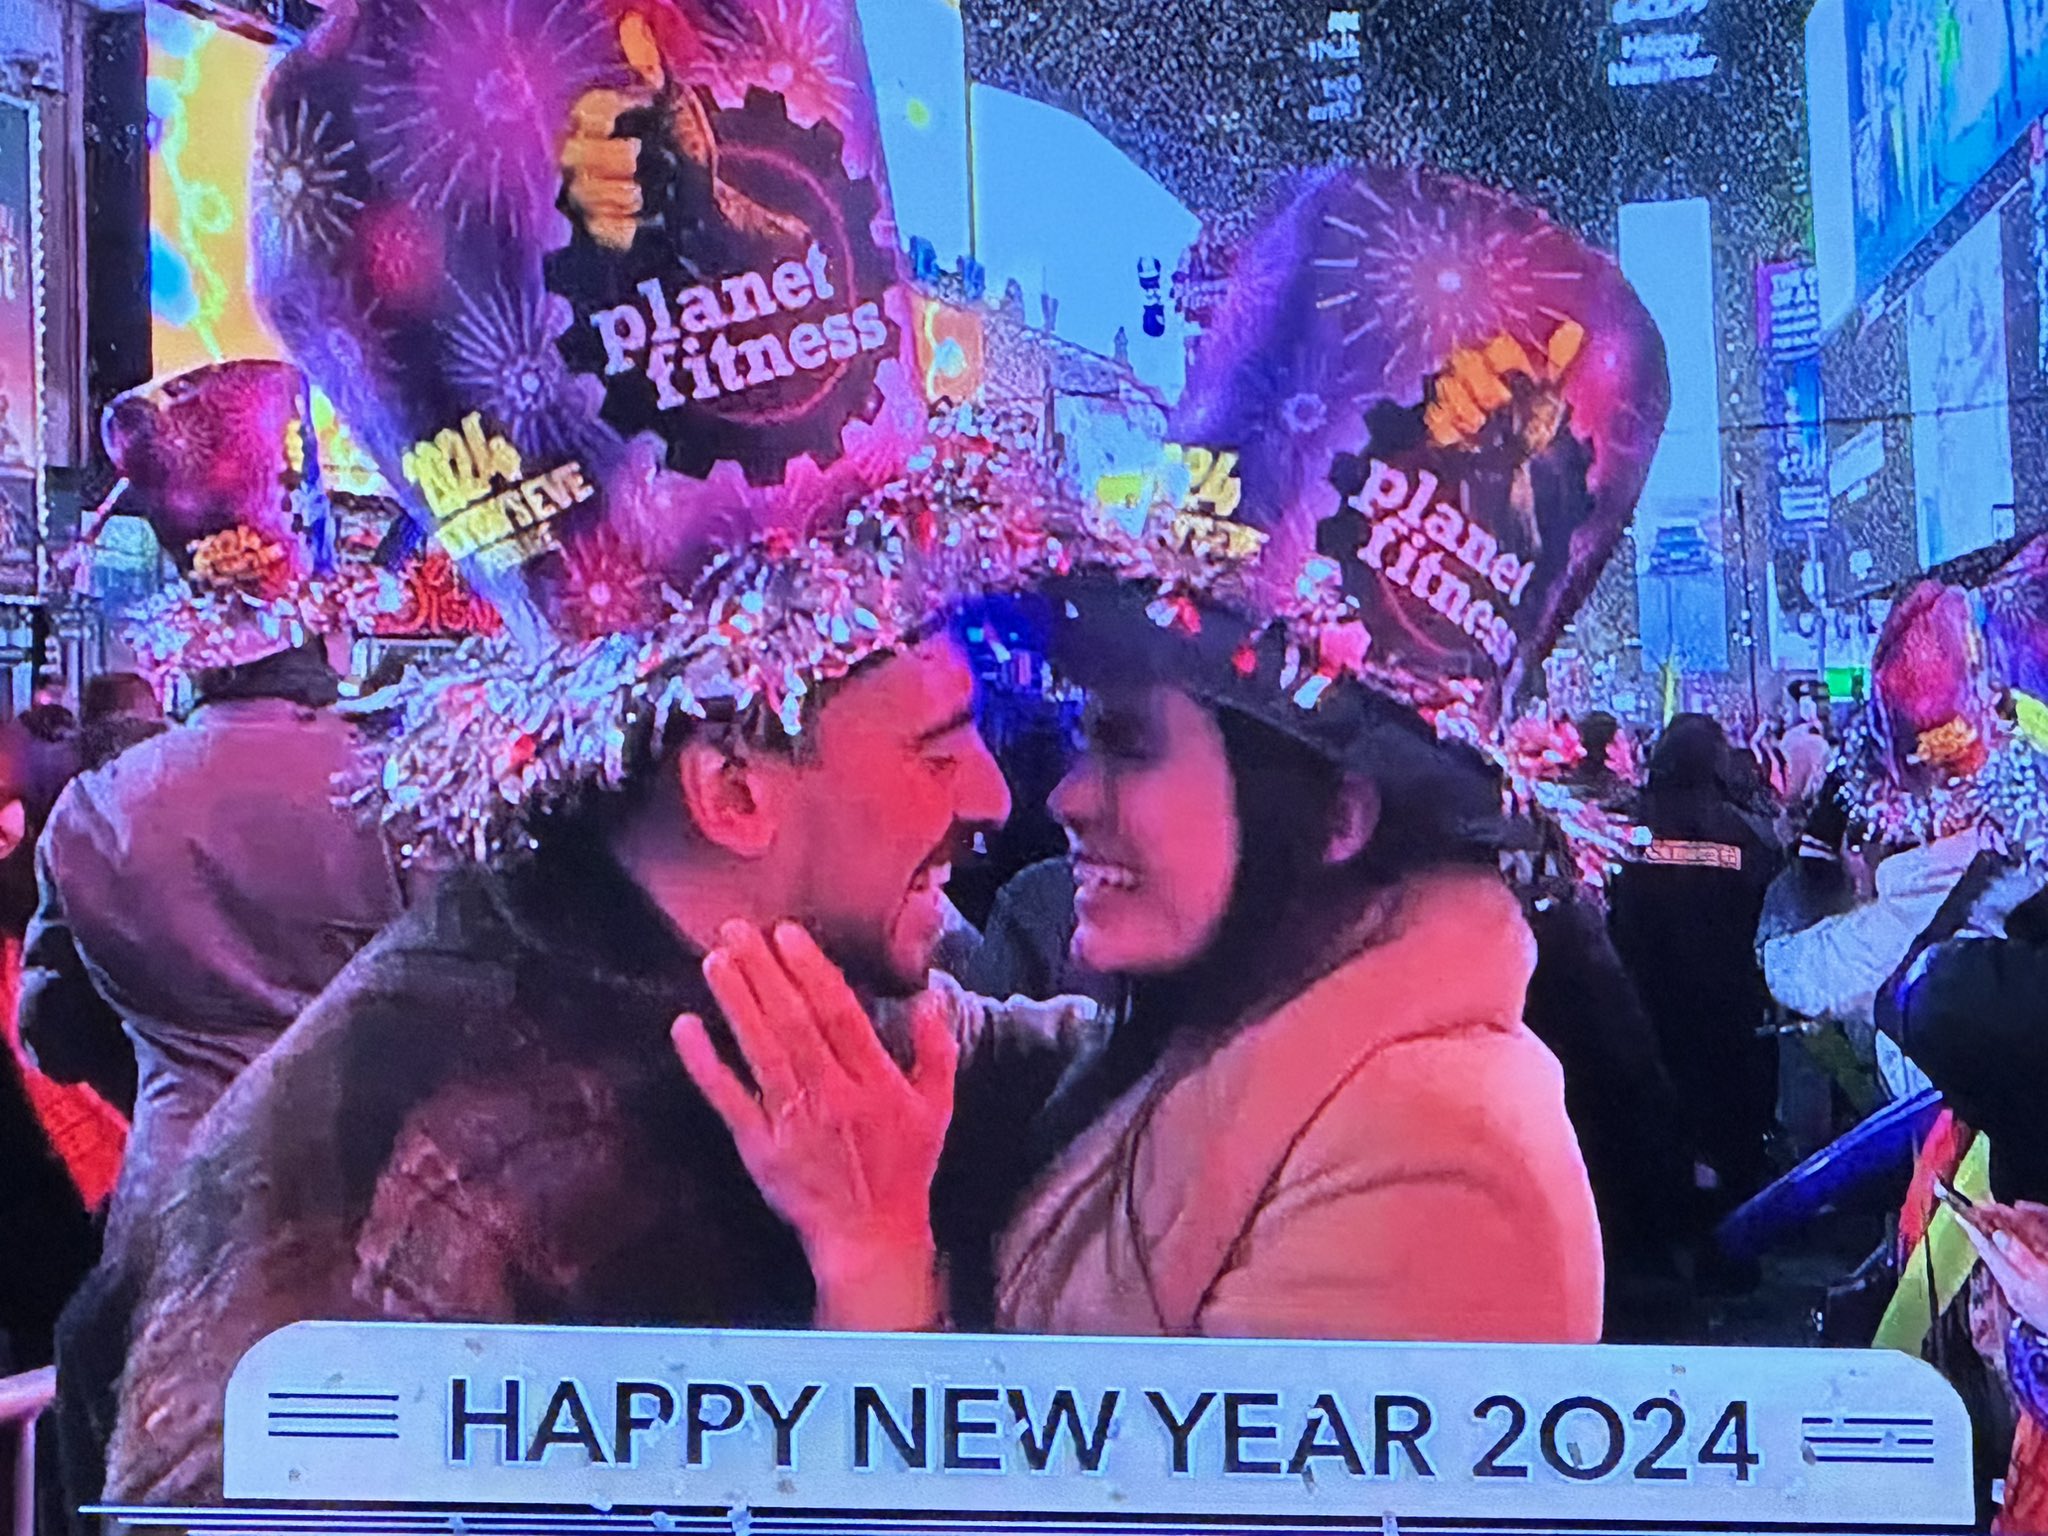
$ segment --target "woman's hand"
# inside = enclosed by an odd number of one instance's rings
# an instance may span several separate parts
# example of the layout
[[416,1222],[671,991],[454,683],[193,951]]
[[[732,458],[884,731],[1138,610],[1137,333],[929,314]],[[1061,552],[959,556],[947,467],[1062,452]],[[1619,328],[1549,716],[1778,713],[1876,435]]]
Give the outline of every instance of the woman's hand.
[[2048,1207],[2025,1201],[2008,1206],[1985,1200],[1958,1214],[1964,1229],[2002,1291],[2012,1312],[2037,1332],[2048,1336]]
[[719,945],[704,961],[704,973],[759,1090],[758,1098],[720,1057],[701,1018],[687,1014],[677,1018],[671,1036],[683,1066],[732,1131],[738,1151],[765,1199],[800,1235],[818,1287],[817,1326],[861,1330],[911,1330],[933,1326],[940,1314],[929,1191],[951,1116],[958,1051],[943,1002],[928,992],[912,1009],[913,1066],[908,1074],[896,1067],[844,976],[799,925],[779,924],[771,939],[751,924],[734,922],[720,930]]

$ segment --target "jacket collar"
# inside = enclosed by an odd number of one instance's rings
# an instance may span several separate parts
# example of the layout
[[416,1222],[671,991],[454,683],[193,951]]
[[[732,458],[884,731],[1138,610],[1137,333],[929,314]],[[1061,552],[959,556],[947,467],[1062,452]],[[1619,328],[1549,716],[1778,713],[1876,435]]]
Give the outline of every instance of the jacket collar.
[[245,699],[278,698],[316,709],[334,705],[340,697],[339,679],[317,645],[308,644],[277,652],[245,664],[205,671],[199,675],[195,690],[199,706]]
[[545,842],[530,858],[497,874],[491,885],[506,922],[525,947],[541,955],[551,968],[668,1006],[704,997],[699,954],[595,837],[558,836]]

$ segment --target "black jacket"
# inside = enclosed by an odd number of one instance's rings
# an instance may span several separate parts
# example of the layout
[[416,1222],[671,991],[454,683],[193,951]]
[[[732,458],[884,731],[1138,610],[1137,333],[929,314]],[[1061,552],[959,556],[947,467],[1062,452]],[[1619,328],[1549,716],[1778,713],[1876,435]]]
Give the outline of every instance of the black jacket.
[[98,1258],[99,1240],[77,1189],[36,1114],[21,1068],[12,1050],[0,1044],[0,1337],[0,1375],[50,1364],[57,1314]]
[[1930,950],[1897,995],[1902,1047],[1941,1092],[1960,1120],[1990,1138],[1992,1191],[2001,1201],[2025,1200],[2048,1203],[2048,941],[1974,938],[1949,941]]
[[1564,1075],[1567,1112],[1578,1135],[1598,1209],[1609,1266],[1662,1256],[1681,1235],[1692,1174],[1692,1153],[1679,1100],[1650,1022],[1595,906],[1573,895],[1530,903],[1528,917],[1539,953],[1525,1008],[1525,1022],[1558,1059]]

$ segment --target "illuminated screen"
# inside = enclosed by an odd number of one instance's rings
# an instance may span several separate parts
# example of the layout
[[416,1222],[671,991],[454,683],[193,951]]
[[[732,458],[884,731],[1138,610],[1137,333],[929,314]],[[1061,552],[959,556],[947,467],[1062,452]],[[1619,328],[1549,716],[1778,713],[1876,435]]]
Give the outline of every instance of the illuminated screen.
[[2039,0],[1848,0],[1845,11],[1858,289],[1867,292],[1967,192],[2032,119],[2048,109],[2048,7]]
[[2004,270],[1998,220],[1989,218],[1973,228],[1928,270],[1908,295],[1907,349],[1913,413],[1913,458],[1922,558],[1927,565],[1949,560],[2010,536],[2014,530],[2013,479]]
[[[148,7],[147,103],[149,116],[150,267],[153,371],[158,378],[225,359],[283,357],[284,352],[256,307],[250,279],[249,176],[259,99],[272,54],[261,44],[153,0]],[[382,492],[385,483],[324,396],[316,391],[314,413],[323,471],[331,488],[366,495]]]

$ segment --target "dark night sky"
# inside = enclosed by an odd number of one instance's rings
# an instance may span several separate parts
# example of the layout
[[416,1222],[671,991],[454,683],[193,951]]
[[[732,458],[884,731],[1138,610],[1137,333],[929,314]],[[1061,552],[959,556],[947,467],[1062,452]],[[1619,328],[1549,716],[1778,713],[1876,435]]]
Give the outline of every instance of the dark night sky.
[[[1597,240],[1610,231],[1613,207],[1634,198],[1707,194],[1742,223],[1734,242],[1784,244],[1803,231],[1803,119],[1800,44],[1806,0],[1708,0],[1703,29],[1722,63],[1712,78],[1623,91],[1606,84],[1603,59],[1613,49],[1606,5],[1587,1],[1361,0],[1362,59],[1353,67],[1309,61],[1304,45],[1323,31],[1330,4],[1288,0],[964,0],[970,68],[975,78],[1075,110],[1105,132],[1200,215],[1236,216],[1287,168],[1343,158],[1426,160],[1524,193]],[[1362,77],[1364,112],[1358,123],[1311,124],[1306,111],[1320,96],[1319,77],[1353,70]]]

